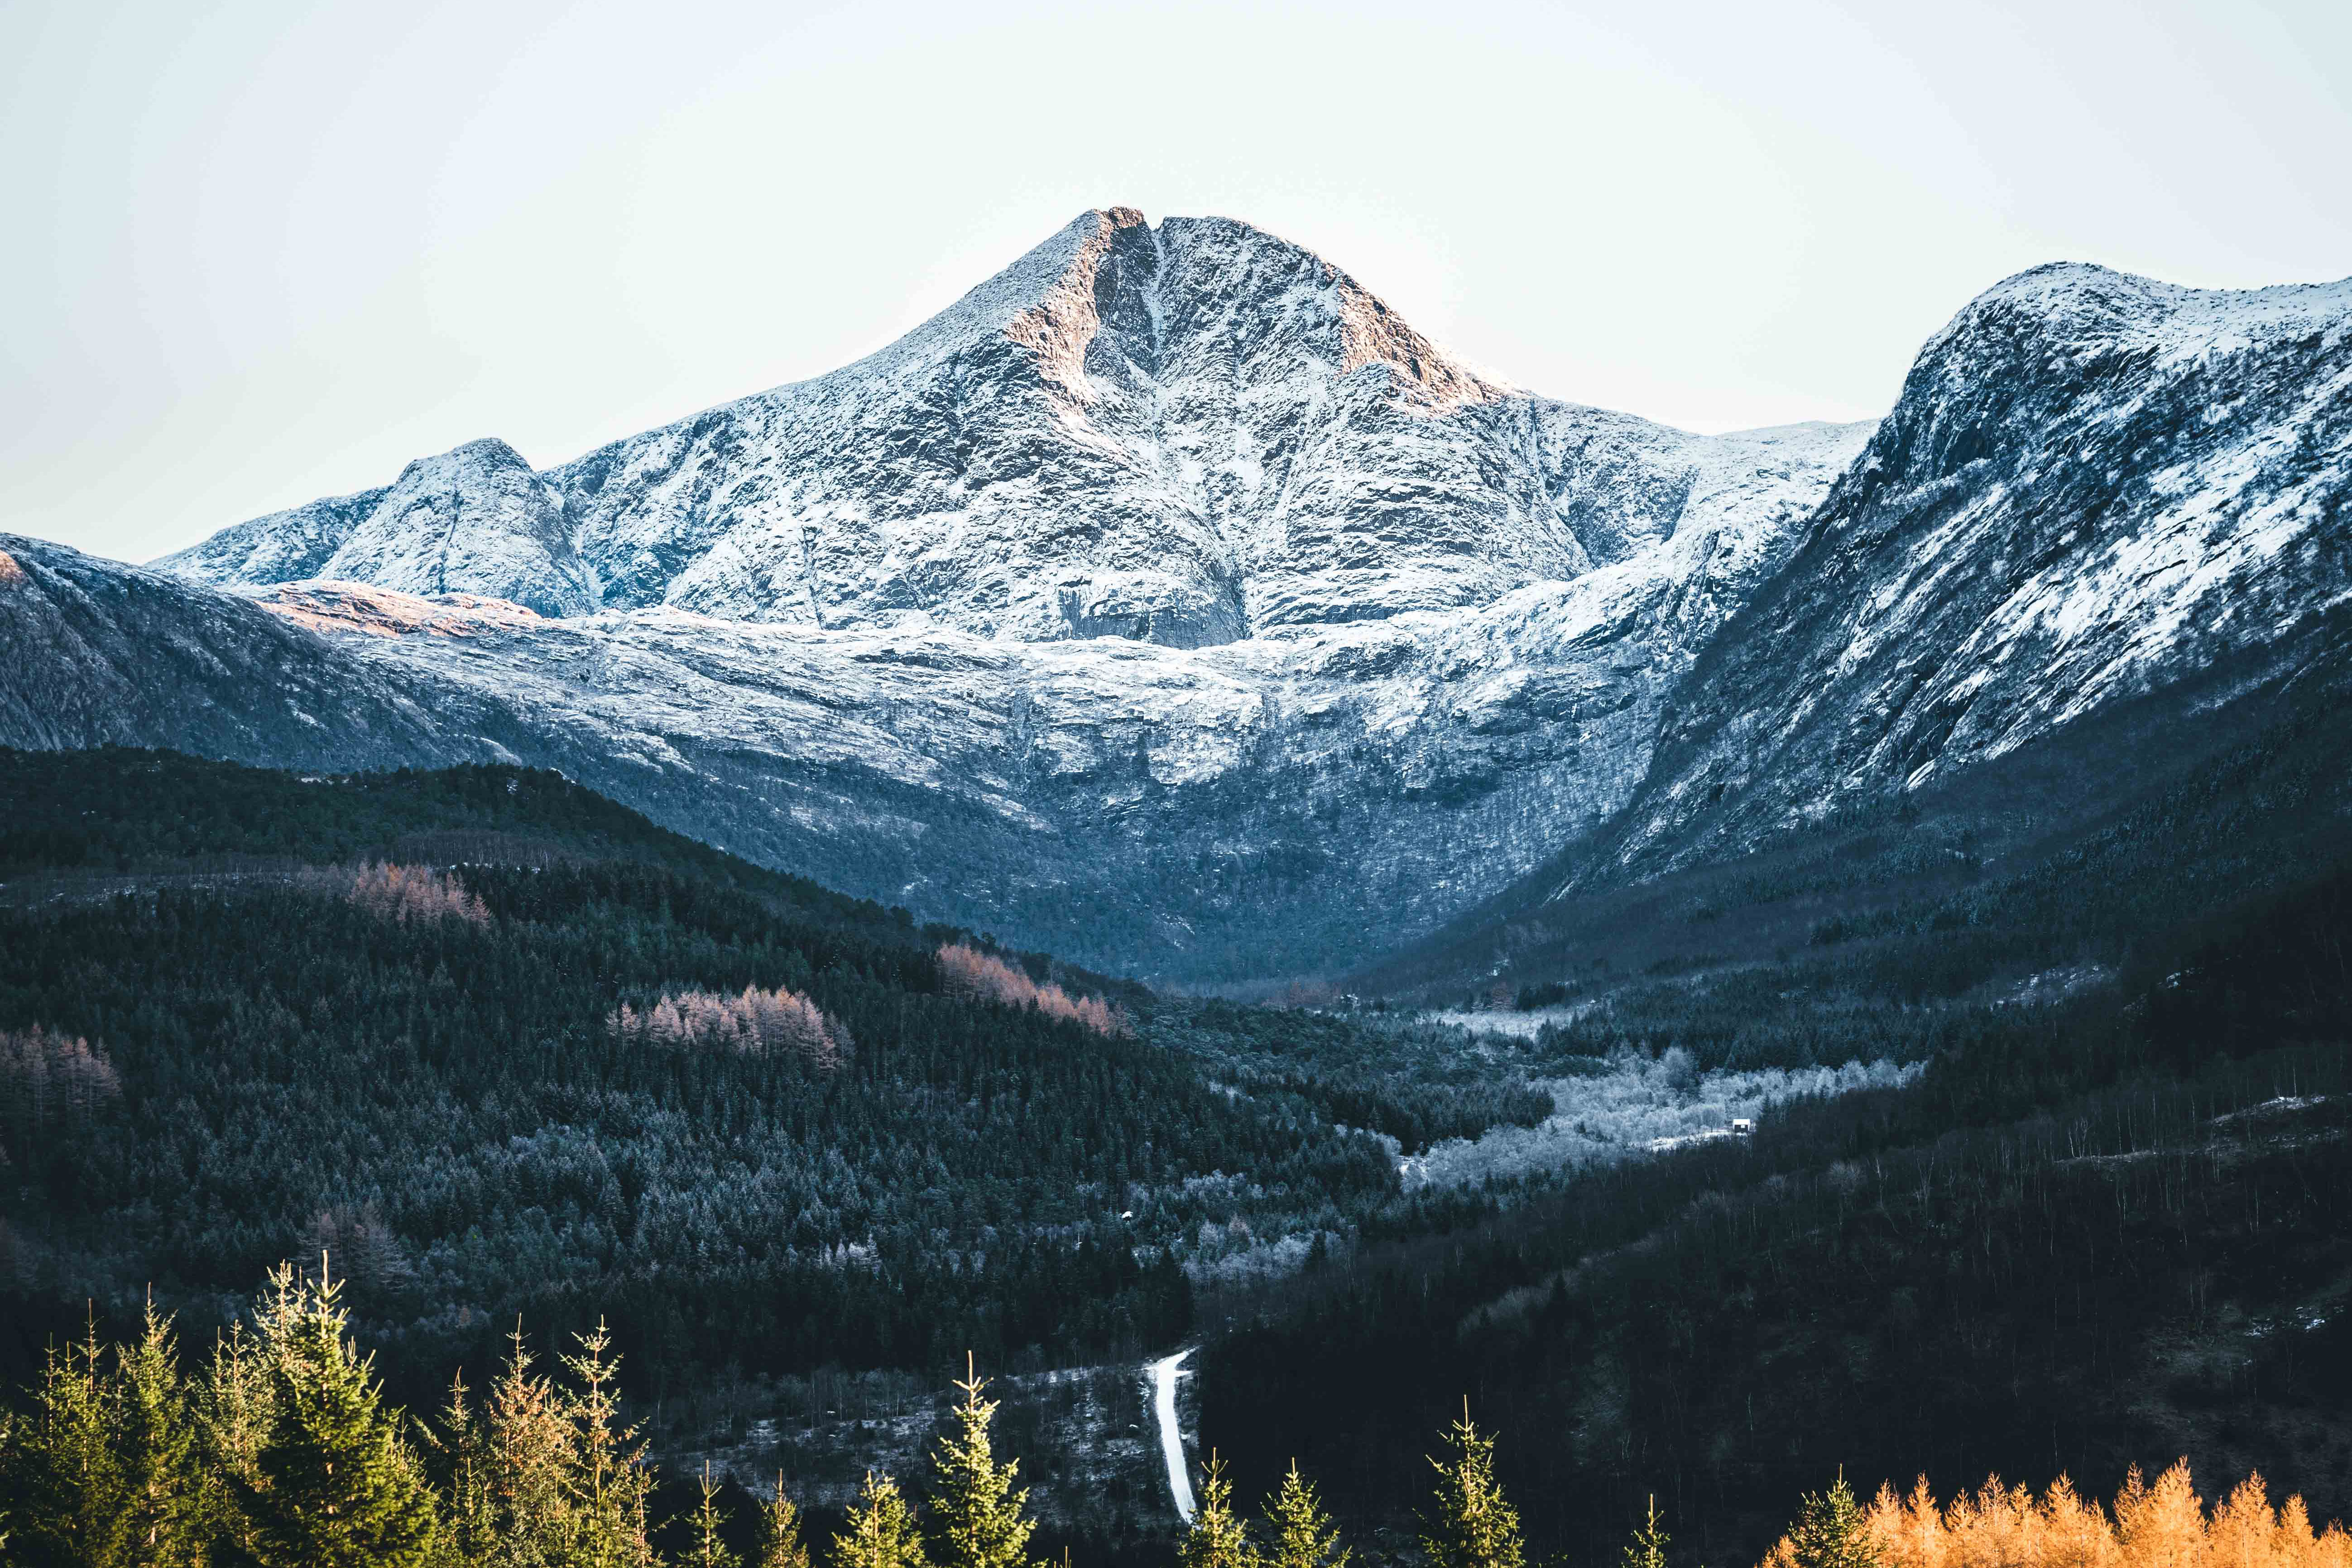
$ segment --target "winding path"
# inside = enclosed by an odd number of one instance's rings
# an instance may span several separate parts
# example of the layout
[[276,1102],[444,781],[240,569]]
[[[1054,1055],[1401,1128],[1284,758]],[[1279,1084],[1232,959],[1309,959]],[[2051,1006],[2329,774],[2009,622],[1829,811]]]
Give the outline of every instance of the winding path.
[[1189,1477],[1189,1468],[1179,1426],[1176,1404],[1176,1384],[1180,1376],[1189,1375],[1181,1369],[1192,1352],[1189,1348],[1151,1363],[1149,1368],[1154,1385],[1154,1407],[1173,1504],[1181,1519],[1189,1525],[1195,1515],[1195,1502]]

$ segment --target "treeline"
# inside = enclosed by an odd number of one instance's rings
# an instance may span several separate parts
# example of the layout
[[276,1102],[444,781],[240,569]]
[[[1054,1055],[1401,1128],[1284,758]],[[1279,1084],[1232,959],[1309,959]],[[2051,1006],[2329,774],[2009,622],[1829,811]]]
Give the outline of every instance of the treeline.
[[[387,918],[372,903],[296,882],[111,898],[0,916],[0,1026],[91,1045],[88,1067],[68,1047],[11,1051],[0,1118],[0,1289],[14,1289],[18,1325],[52,1321],[50,1303],[124,1300],[145,1278],[199,1311],[323,1229],[374,1236],[352,1305],[381,1336],[396,1380],[476,1360],[514,1310],[569,1331],[593,1288],[650,1387],[726,1365],[779,1373],[823,1364],[938,1366],[959,1347],[1083,1357],[1182,1334],[1191,1310],[1183,1259],[1203,1221],[1333,1230],[1395,1189],[1379,1145],[1340,1134],[1306,1100],[1218,1093],[1184,1058],[1029,1008],[947,995],[931,950],[790,918],[757,891],[630,861],[466,869],[457,879],[488,917]],[[717,1015],[818,1048],[675,1050],[654,1043],[667,1005],[686,1032]]]
[[2005,1009],[1905,1087],[1777,1108],[1750,1138],[1598,1173],[1452,1233],[1395,1239],[1257,1303],[1254,1322],[1203,1353],[1202,1427],[1247,1477],[1271,1478],[1297,1455],[1347,1510],[1389,1516],[1415,1470],[1410,1436],[1466,1388],[1516,1447],[1515,1481],[1538,1501],[1529,1525],[1548,1549],[1591,1560],[1579,1519],[1623,1514],[1653,1486],[1687,1520],[1707,1561],[1761,1552],[1777,1498],[1841,1464],[1867,1482],[1920,1473],[2111,1474],[2187,1449],[2209,1466],[2263,1470],[2339,1510],[2352,1503],[2340,1462],[2352,1398],[2352,1242],[2340,1220],[2352,1204],[2351,876],[2338,872],[2261,908],[2146,945],[2125,982],[2047,1005]]
[[[874,1470],[823,1545],[782,1483],[742,1519],[725,1499],[742,1496],[704,1467],[691,1504],[657,1521],[657,1471],[619,1393],[618,1365],[603,1326],[581,1334],[553,1373],[540,1371],[518,1328],[499,1372],[478,1391],[455,1377],[437,1413],[416,1419],[385,1396],[323,1261],[315,1277],[281,1265],[250,1314],[232,1324],[193,1375],[183,1368],[172,1321],[149,1307],[136,1340],[103,1346],[95,1333],[50,1352],[21,1414],[0,1421],[0,1550],[26,1568],[514,1568],[523,1564],[592,1563],[633,1568],[1030,1568],[1034,1524],[1016,1460],[998,1458],[991,1431],[997,1407],[970,1362],[917,1495]],[[2062,1478],[2040,1496],[1993,1479],[1939,1505],[1922,1477],[1906,1497],[1885,1487],[1867,1509],[1841,1478],[1822,1493],[1808,1495],[1762,1568],[2347,1568],[2352,1547],[2339,1523],[2316,1531],[2299,1497],[2274,1510],[2257,1474],[2208,1514],[2182,1462],[2148,1485],[2134,1468],[2109,1512]],[[1356,1556],[1313,1483],[1291,1462],[1253,1520],[1235,1504],[1233,1478],[1213,1452],[1174,1557],[1180,1568],[1344,1568]],[[1466,1402],[1433,1456],[1412,1538],[1431,1568],[1526,1568],[1529,1547],[1496,1465],[1496,1438],[1472,1422]],[[1653,1498],[1620,1558],[1622,1568],[1667,1568],[1670,1543]]]

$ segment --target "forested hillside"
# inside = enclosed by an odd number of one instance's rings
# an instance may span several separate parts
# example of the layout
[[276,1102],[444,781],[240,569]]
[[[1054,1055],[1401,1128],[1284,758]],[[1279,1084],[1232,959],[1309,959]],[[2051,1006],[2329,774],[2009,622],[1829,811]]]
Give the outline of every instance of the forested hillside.
[[[0,1268],[9,1292],[8,1371],[21,1377],[47,1332],[89,1300],[122,1312],[151,1285],[201,1332],[280,1259],[330,1249],[399,1387],[484,1361],[518,1310],[556,1336],[607,1318],[642,1394],[735,1372],[946,1364],[967,1350],[1080,1359],[1171,1342],[1190,1321],[1185,1261],[1251,1234],[1340,1232],[1397,1191],[1383,1144],[1335,1128],[1314,1075],[1236,1095],[1202,1074],[1216,1020],[1184,1024],[1185,1050],[1152,1041],[1150,995],[1028,956],[958,946],[948,933],[691,845],[550,774],[489,768],[313,783],[158,753],[0,757],[7,867],[0,918]],[[1388,1118],[1485,1125],[1441,1083],[1391,1102]]]
[[1211,1349],[1203,1375],[1203,1435],[1259,1483],[1297,1458],[1321,1476],[1342,1515],[1392,1522],[1419,1462],[1411,1439],[1468,1395],[1505,1439],[1504,1475],[1526,1499],[1532,1540],[1579,1563],[1614,1556],[1591,1522],[1632,1518],[1654,1492],[1706,1561],[1750,1560],[1768,1545],[1785,1496],[1842,1468],[1863,1490],[1915,1477],[2103,1475],[2188,1455],[2207,1473],[2252,1469],[2306,1494],[2322,1518],[2352,1510],[2352,1100],[2351,872],[2339,870],[2162,937],[2145,933],[2123,978],[2057,1001],[1910,1012],[1944,1024],[1943,1047],[1910,1086],[1780,1108],[1748,1138],[1598,1172],[1456,1234],[1369,1247]]

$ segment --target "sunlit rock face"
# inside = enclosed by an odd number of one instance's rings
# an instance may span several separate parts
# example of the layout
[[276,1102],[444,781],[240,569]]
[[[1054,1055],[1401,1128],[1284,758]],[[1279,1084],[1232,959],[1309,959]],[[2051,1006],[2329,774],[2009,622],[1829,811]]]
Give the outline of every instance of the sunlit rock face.
[[1953,776],[2127,699],[2197,691],[2179,721],[2344,655],[2352,591],[2352,282],[2242,291],[2190,290],[2084,265],[2031,270],[1986,291],[1923,349],[1894,411],[1808,526],[1786,564],[1670,704],[1654,778],[1584,871],[1613,876],[1723,856],[1862,795],[1895,794]]
[[455,745],[468,728],[730,847],[982,929],[1144,973],[1202,977],[1325,969],[1427,928],[1508,881],[1620,807],[1645,772],[1660,710],[1700,651],[1769,574],[1870,427],[1811,426],[1709,437],[1519,392],[1455,363],[1335,267],[1244,223],[1090,212],[889,349],[826,377],[752,396],[531,476],[497,442],[415,464],[395,486],[254,521],[159,565],[254,596],[370,668],[445,689]]
[[[147,604],[141,616],[20,619],[42,659],[0,658],[0,742],[63,745],[86,733],[256,754],[327,715],[280,721],[276,690],[351,689],[378,757],[506,754],[554,766],[705,839],[939,917],[1139,973],[1192,979],[1328,970],[1423,932],[1556,860],[1614,877],[1729,854],[1853,798],[1943,779],[2136,695],[2276,675],[2352,609],[2344,500],[2352,473],[2352,289],[2199,293],[2080,267],[2042,268],[1993,288],[1927,346],[1885,424],[1699,437],[1519,392],[1454,362],[1327,262],[1243,224],[1089,213],[898,344],[828,377],[747,398],[536,475],[494,442],[415,465],[394,486],[247,523],[163,565],[257,601],[101,563],[21,567],[0,598],[71,577],[85,601]],[[192,727],[138,694],[151,679],[250,718]],[[88,689],[79,726],[47,719],[45,693]]]
[[1685,531],[1781,524],[1806,510],[1860,431],[1805,430],[1759,440],[1704,437],[1502,387],[1453,361],[1336,268],[1297,247],[1233,220],[1171,218],[1153,228],[1129,208],[1089,213],[888,349],[833,374],[740,400],[533,476],[503,444],[485,440],[413,465],[394,486],[256,520],[159,564],[226,585],[336,578],[421,594],[458,592],[509,599],[550,616],[666,605],[714,617],[836,629],[893,626],[910,616],[997,640],[1035,642],[1111,636],[1186,648],[1237,641],[1268,630],[1486,605],[1512,590],[1618,563]]

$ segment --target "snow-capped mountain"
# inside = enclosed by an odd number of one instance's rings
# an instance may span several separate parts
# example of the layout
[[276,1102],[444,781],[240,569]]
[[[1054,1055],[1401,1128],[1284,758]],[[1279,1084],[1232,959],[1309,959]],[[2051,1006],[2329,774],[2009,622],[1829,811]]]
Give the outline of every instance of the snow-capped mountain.
[[1484,605],[1530,583],[1575,579],[1693,530],[1752,532],[1802,515],[1856,432],[1717,439],[1509,390],[1452,361],[1347,276],[1302,248],[1232,220],[1171,218],[1153,228],[1130,208],[1090,212],[887,350],[828,376],[758,395],[596,451],[536,479],[503,444],[484,441],[411,466],[395,485],[244,523],[162,564],[225,585],[335,577],[403,590],[505,596],[551,615],[667,605],[716,617],[835,629],[891,627],[912,616],[1002,640],[1032,642],[1111,636],[1187,647],[1238,641],[1270,629]]
[[1622,873],[1743,847],[1850,794],[1915,786],[2282,636],[2345,597],[2346,287],[2203,295],[2078,267],[2030,273],[1990,290],[1927,347],[1888,422],[1702,437],[1518,391],[1454,362],[1328,263],[1244,224],[1091,212],[898,343],[835,374],[743,399],[538,474],[496,441],[415,463],[393,486],[246,522],[167,562],[195,620],[224,615],[210,583],[260,603],[361,689],[424,694],[432,747],[552,764],[687,831],[849,889],[1101,963],[1198,978],[1328,968],[1433,928],[1580,844]]
[[1896,406],[1812,521],[1784,569],[1711,650],[1672,707],[1654,776],[1586,874],[1716,858],[1868,792],[1912,790],[2011,752],[2105,707],[2168,692],[2202,708],[2284,679],[2344,649],[2352,616],[2352,282],[2242,291],[2192,290],[2076,264],[2014,276],[1974,300],[1921,352]]

